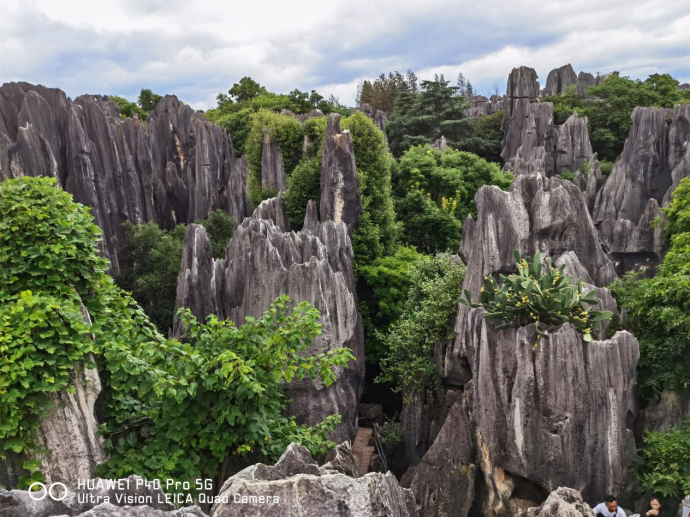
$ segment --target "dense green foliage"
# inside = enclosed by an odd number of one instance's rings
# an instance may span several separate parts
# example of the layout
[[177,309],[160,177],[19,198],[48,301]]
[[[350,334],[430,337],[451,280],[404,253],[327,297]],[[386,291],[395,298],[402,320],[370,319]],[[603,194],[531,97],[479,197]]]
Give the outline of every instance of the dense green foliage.
[[686,420],[680,427],[672,428],[665,433],[649,430],[645,431],[643,445],[638,452],[640,456],[632,469],[642,490],[650,495],[659,495],[670,498],[664,501],[664,508],[675,510],[675,506],[682,497],[690,493],[690,420]]
[[[105,268],[104,261],[97,256],[97,237],[101,233],[86,209],[73,202],[70,196],[55,187],[56,179],[26,177],[0,183],[0,360],[0,459],[9,450],[18,453],[39,452],[34,433],[52,405],[47,395],[68,388],[75,364],[96,348],[89,336],[89,329],[80,310],[82,302],[92,301],[91,288],[98,284]],[[28,460],[20,484],[42,479],[35,463]]]
[[503,117],[503,111],[499,111],[489,115],[469,119],[469,135],[461,141],[459,149],[475,154],[484,159],[491,162],[501,163],[501,144],[503,136],[503,132],[501,128]]
[[518,250],[514,250],[518,273],[507,276],[500,274],[502,282],[499,286],[492,277],[484,277],[479,303],[472,303],[469,290],[465,290],[465,297],[459,302],[474,307],[483,307],[486,311],[483,318],[504,321],[494,329],[499,330],[511,327],[515,328],[534,323],[539,338],[548,336],[548,332],[540,328],[540,324],[547,326],[558,326],[569,322],[582,334],[585,341],[592,341],[592,324],[611,319],[613,312],[590,309],[600,302],[594,298],[596,289],[583,294],[583,283],[581,278],[575,283],[572,278],[564,275],[565,264],[558,268],[552,267],[551,258],[547,258],[545,268],[542,266],[540,252],[536,253],[534,259],[528,257],[522,258]]
[[137,102],[140,107],[146,112],[151,112],[156,106],[163,96],[155,93],[150,89],[142,89],[138,98]]
[[262,187],[261,183],[262,159],[263,146],[265,135],[271,141],[276,141],[280,148],[285,173],[289,176],[298,164],[301,156],[303,143],[303,131],[302,126],[296,118],[262,109],[251,115],[251,125],[245,146],[248,168],[248,183],[249,197],[252,204],[256,206],[263,200],[275,196],[277,193],[270,189]]
[[[280,297],[260,319],[249,319],[241,326],[212,317],[200,325],[186,310],[182,316],[186,331],[186,343],[164,338],[130,297],[116,287],[106,273],[107,262],[98,256],[100,231],[86,209],[72,201],[71,196],[55,187],[55,179],[25,177],[0,184],[0,354],[4,361],[0,369],[0,452],[12,451],[26,456],[21,486],[42,478],[36,456],[35,430],[52,405],[46,394],[70,389],[71,376],[89,352],[95,352],[104,387],[102,394],[103,430],[110,459],[100,473],[115,478],[135,473],[148,478],[176,478],[189,481],[202,476],[215,476],[220,465],[232,454],[251,460],[274,460],[291,441],[300,441],[318,455],[331,445],[325,437],[339,419],[334,415],[315,427],[299,426],[284,414],[288,403],[281,389],[293,378],[320,376],[327,385],[333,381],[333,368],[347,364],[352,357],[349,349],[340,349],[316,356],[304,356],[304,350],[320,332],[319,313],[304,302],[291,311],[288,297]],[[90,314],[93,325],[84,318],[82,307]]]
[[388,76],[382,73],[377,79],[372,82],[365,80],[360,84],[358,92],[357,105],[369,104],[375,114],[377,110],[381,110],[387,113],[392,113],[401,94],[405,92],[418,92],[417,78],[413,72],[408,71],[407,77],[397,72],[389,72]]
[[442,136],[446,138],[448,144],[456,148],[460,148],[462,139],[468,137],[470,133],[470,119],[464,114],[468,104],[466,98],[457,94],[458,86],[449,86],[449,82],[441,76],[432,81],[422,81],[419,92],[411,91],[402,92],[393,112],[389,114],[386,129],[391,152],[397,157],[412,146],[431,144]]
[[629,317],[626,325],[638,338],[640,345],[640,359],[638,365],[638,386],[644,395],[651,398],[659,395],[665,388],[683,390],[690,388],[690,179],[684,179],[674,192],[670,206],[664,210],[667,220],[665,234],[671,245],[654,278],[639,278],[635,273],[629,273],[611,286],[612,292],[620,306],[626,309]]
[[169,232],[162,230],[154,223],[135,225],[126,221],[125,226],[125,242],[118,252],[120,271],[115,277],[115,281],[119,287],[130,292],[139,305],[144,309],[151,320],[164,335],[173,324],[177,281],[182,255],[186,225],[179,225]]
[[391,325],[389,332],[380,338],[386,352],[385,358],[381,362],[382,372],[376,381],[380,383],[391,383],[396,391],[411,389],[423,391],[435,388],[439,380],[433,354],[435,343],[446,339],[451,335],[453,318],[456,314],[466,267],[458,260],[449,254],[438,254],[433,256],[425,256],[416,262],[412,271],[409,289],[401,317]]
[[122,97],[114,95],[109,95],[108,99],[116,103],[120,111],[122,117],[127,118],[132,117],[136,114],[140,121],[145,121],[148,115],[148,113],[135,103],[128,100]]
[[212,119],[215,123],[225,130],[231,137],[236,157],[244,156],[245,152],[245,146],[251,127],[251,118],[254,110],[248,107],[239,110],[223,114],[216,118]]
[[[119,287],[130,292],[139,305],[144,309],[151,320],[162,333],[167,333],[173,322],[176,294],[177,278],[181,262],[186,226],[182,224],[178,225],[171,231],[161,230],[154,222],[138,226],[126,221],[125,225],[125,242],[117,253],[121,271],[114,279]],[[208,219],[195,222],[204,226],[212,246],[213,257],[224,258],[225,248],[232,237],[236,225],[233,218],[218,209],[212,213]]]
[[369,118],[359,111],[341,121],[341,129],[350,131],[352,139],[358,177],[362,209],[353,238],[353,246],[356,268],[370,263],[377,258],[394,252],[398,242],[398,229],[391,192],[391,164],[393,160],[386,148],[384,135]]
[[605,76],[599,85],[588,89],[588,99],[576,94],[574,85],[562,95],[544,97],[541,102],[552,102],[554,106],[554,124],[562,124],[575,110],[580,116],[587,115],[589,123],[589,132],[592,145],[599,158],[613,161],[620,155],[631,126],[631,115],[635,107],[642,106],[671,108],[676,104],[690,102],[690,92],[677,89],[679,82],[667,74],[652,74],[644,81],[631,79],[616,72]]
[[339,421],[339,416],[332,416],[314,427],[296,425],[294,418],[283,416],[288,404],[283,388],[293,379],[320,376],[327,386],[334,382],[333,368],[346,364],[353,357],[348,349],[338,349],[315,356],[304,356],[305,349],[321,331],[318,311],[303,302],[289,312],[290,300],[282,295],[259,320],[250,318],[241,327],[211,315],[204,324],[198,323],[188,310],[181,313],[188,343],[157,339],[158,346],[148,343],[121,351],[119,355],[107,355],[110,391],[106,394],[106,410],[109,418],[103,428],[106,449],[111,458],[98,470],[103,476],[120,478],[136,473],[147,479],[172,478],[183,481],[192,481],[198,477],[222,477],[223,462],[231,456],[246,457],[239,465],[245,465],[258,460],[275,461],[291,441],[299,441],[317,455],[322,455],[333,445],[325,436]]
[[394,190],[396,210],[403,227],[403,240],[424,252],[457,250],[460,243],[462,224],[468,215],[476,216],[475,194],[482,185],[495,185],[506,190],[512,182],[512,173],[502,171],[497,164],[490,163],[471,153],[447,149],[445,153],[427,146],[413,146],[402,155],[394,174]]

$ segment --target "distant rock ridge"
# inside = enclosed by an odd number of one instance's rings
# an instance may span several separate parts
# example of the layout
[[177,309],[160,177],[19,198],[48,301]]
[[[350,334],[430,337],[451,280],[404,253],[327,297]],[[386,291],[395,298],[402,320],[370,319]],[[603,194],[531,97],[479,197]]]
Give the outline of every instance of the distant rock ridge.
[[504,109],[504,104],[507,96],[493,95],[489,98],[481,95],[476,95],[469,98],[470,107],[468,109],[468,116],[476,118],[492,114]]
[[72,101],[60,90],[23,83],[7,83],[0,87],[0,180],[24,176],[55,176],[65,190],[71,193],[77,201],[91,207],[95,222],[104,232],[104,252],[114,272],[118,272],[117,250],[124,240],[123,222],[130,221],[136,224],[154,222],[164,228],[205,218],[215,209],[231,210],[238,221],[251,213],[244,188],[246,181],[241,178],[236,179],[235,157],[231,138],[219,127],[205,120],[204,116],[171,96],[164,97],[148,117],[145,131],[137,117],[121,120],[117,105],[104,96],[83,95]]

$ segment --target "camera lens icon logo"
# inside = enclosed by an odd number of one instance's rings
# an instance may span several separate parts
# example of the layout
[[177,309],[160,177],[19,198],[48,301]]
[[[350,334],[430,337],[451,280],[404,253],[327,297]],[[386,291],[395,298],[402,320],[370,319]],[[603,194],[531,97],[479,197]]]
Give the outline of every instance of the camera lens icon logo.
[[[44,499],[49,495],[54,501],[61,501],[65,499],[67,495],[67,488],[62,482],[55,482],[48,487],[44,484],[40,482],[34,482],[29,486],[28,490],[30,498],[35,501],[40,501]],[[42,488],[43,494],[39,497],[33,495],[41,492]],[[41,489],[34,491],[35,486]],[[58,488],[62,488],[61,492]]]

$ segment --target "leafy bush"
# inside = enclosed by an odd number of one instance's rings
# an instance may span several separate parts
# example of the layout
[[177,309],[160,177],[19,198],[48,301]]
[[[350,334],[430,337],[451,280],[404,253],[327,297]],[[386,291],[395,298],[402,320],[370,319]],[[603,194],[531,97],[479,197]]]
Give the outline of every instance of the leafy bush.
[[519,251],[515,250],[514,255],[517,263],[518,273],[507,276],[500,274],[502,283],[499,287],[492,277],[485,277],[481,290],[480,303],[473,305],[469,291],[465,289],[465,297],[459,302],[474,307],[482,307],[487,311],[484,316],[487,319],[501,320],[506,322],[495,327],[499,330],[511,327],[515,328],[534,323],[539,337],[548,337],[548,332],[539,328],[540,323],[546,326],[557,326],[569,322],[582,334],[585,341],[591,341],[591,327],[593,323],[609,319],[613,314],[609,311],[601,311],[588,308],[584,304],[592,306],[600,303],[594,298],[595,290],[582,294],[583,285],[581,277],[575,285],[572,278],[564,276],[565,264],[555,269],[551,263],[551,259],[547,258],[545,270],[542,266],[540,252],[536,253],[534,259],[521,257]]
[[576,174],[570,171],[566,170],[556,176],[556,177],[562,180],[568,180],[566,181],[574,182],[575,175]]
[[449,337],[452,331],[452,324],[461,294],[461,288],[465,273],[465,267],[457,258],[448,254],[439,254],[432,256],[425,256],[414,264],[409,289],[401,317],[393,323],[388,333],[379,337],[387,354],[381,362],[382,372],[376,379],[376,383],[391,383],[397,392],[410,388],[422,391],[434,389],[439,381],[433,356],[435,342]]
[[145,122],[148,115],[148,112],[139,107],[136,103],[129,101],[122,97],[114,95],[109,95],[108,99],[115,102],[118,106],[122,117],[125,118],[133,117],[136,114],[140,121]]
[[671,245],[654,278],[641,278],[632,272],[612,284],[611,290],[619,305],[626,309],[629,317],[625,325],[638,337],[640,346],[640,359],[638,363],[638,387],[647,398],[657,397],[664,389],[686,390],[690,387],[690,180],[685,178],[675,190],[669,207],[664,209],[667,220],[665,234]]
[[[650,494],[661,495],[677,501],[690,492],[690,420],[686,420],[680,427],[672,428],[665,433],[657,431],[646,430],[644,434],[644,442],[638,453],[640,457],[633,466],[632,471],[636,477],[642,490]],[[664,508],[673,508],[670,501],[664,503]]]
[[319,208],[321,191],[320,187],[321,167],[321,154],[318,155],[307,159],[303,159],[297,166],[288,180],[288,187],[287,191],[283,196],[283,200],[291,225],[296,229],[301,228],[306,214],[307,201],[312,200],[316,203],[317,209]]
[[607,176],[611,173],[614,165],[614,163],[607,161],[609,160],[604,159],[600,161],[600,167],[602,175]]
[[339,416],[332,416],[316,426],[297,425],[294,419],[283,415],[289,403],[284,392],[285,385],[293,379],[320,376],[327,387],[334,381],[333,369],[347,364],[352,357],[349,349],[339,349],[313,356],[305,356],[304,351],[321,331],[318,311],[303,302],[289,312],[291,304],[288,296],[280,296],[259,319],[248,318],[241,327],[211,315],[204,324],[199,323],[187,309],[180,313],[186,331],[185,344],[155,336],[154,343],[139,344],[112,354],[105,352],[109,377],[109,389],[104,400],[108,418],[103,428],[109,460],[99,468],[99,474],[112,478],[121,478],[136,473],[148,479],[172,478],[182,481],[222,476],[224,461],[229,457],[237,459],[242,466],[258,460],[275,461],[291,441],[299,441],[316,455],[322,455],[334,445],[325,437],[339,421]]
[[251,127],[251,117],[254,112],[251,108],[245,108],[238,111],[227,113],[216,118],[210,116],[209,118],[228,133],[231,137],[236,157],[239,157],[245,154],[245,146]]

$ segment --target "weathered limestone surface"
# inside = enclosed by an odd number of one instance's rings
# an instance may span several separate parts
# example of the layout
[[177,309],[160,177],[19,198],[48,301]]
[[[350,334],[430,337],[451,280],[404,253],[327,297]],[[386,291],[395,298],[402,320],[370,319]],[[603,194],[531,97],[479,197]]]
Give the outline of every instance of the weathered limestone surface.
[[589,138],[587,117],[579,117],[575,112],[560,126],[556,128],[555,135],[556,157],[556,174],[560,174],[564,171],[569,171],[574,172],[581,168],[592,159],[593,153],[592,147]]
[[581,71],[578,75],[577,79],[576,92],[577,94],[585,97],[589,97],[587,92],[587,88],[590,87],[598,86],[601,80],[600,76],[598,74],[596,77],[589,73]]
[[162,511],[147,505],[137,506],[117,506],[111,503],[103,503],[79,515],[81,517],[203,517],[208,516],[197,506],[183,507],[178,509],[167,511]]
[[286,190],[286,175],[283,164],[282,154],[278,142],[272,140],[270,134],[264,134],[261,165],[261,175],[262,187],[274,190],[277,194]]
[[538,507],[529,508],[523,516],[532,517],[593,517],[594,513],[590,507],[583,499],[578,491],[565,487],[559,487],[549,495],[549,497]]
[[420,516],[467,516],[475,495],[476,466],[473,435],[469,415],[469,408],[463,398],[454,403],[435,441],[417,466],[410,487],[420,507]]
[[233,217],[236,223],[239,224],[246,217],[251,215],[252,211],[251,204],[248,195],[248,190],[247,186],[248,174],[246,156],[243,156],[236,160],[234,168],[228,179],[226,190],[228,210],[228,214]]
[[[287,294],[294,304],[306,300],[321,312],[322,333],[308,350],[308,354],[319,354],[342,346],[351,348],[356,359],[345,369],[339,369],[337,382],[326,388],[320,380],[292,381],[288,392],[292,402],[289,412],[301,422],[315,424],[331,414],[340,414],[344,420],[335,433],[338,441],[354,439],[357,425],[357,406],[363,385],[364,366],[363,333],[355,298],[352,249],[346,226],[343,222],[309,220],[315,210],[308,211],[306,226],[299,233],[289,232],[260,214],[265,203],[279,212],[284,211],[280,197],[262,203],[253,217],[244,219],[227,247],[225,259],[213,261],[207,235],[202,226],[189,225],[185,239],[182,266],[178,279],[177,307],[188,306],[199,319],[213,313],[242,325],[246,316],[259,317],[279,295]],[[179,333],[179,324],[176,320],[175,329]]]
[[[393,474],[369,473],[360,478],[354,478],[341,473],[323,472],[304,447],[293,442],[273,467],[258,464],[248,467],[227,480],[219,493],[229,496],[229,502],[215,504],[211,511],[211,516],[417,516],[409,490],[401,488]],[[236,494],[251,497],[279,497],[279,503],[273,503],[271,498],[267,503],[236,503],[232,496]]]
[[341,131],[340,126],[340,115],[332,113],[328,118],[324,143],[321,172],[321,190],[320,213],[321,221],[331,220],[337,223],[343,222],[347,226],[348,232],[351,236],[356,225],[361,209],[359,185],[352,141],[349,130]]
[[[632,126],[622,154],[603,186],[597,194],[593,212],[593,217],[601,238],[611,253],[618,254],[647,254],[659,259],[662,252],[662,229],[650,227],[650,222],[656,217],[661,215],[659,208],[672,184],[672,169],[667,158],[669,151],[669,125],[667,121],[671,116],[671,110],[664,108],[635,108],[632,115]],[[624,256],[619,258],[619,271],[623,272],[631,268]],[[678,175],[687,174],[680,159],[676,169]],[[676,152],[674,156],[679,157],[680,152]]]
[[663,201],[664,204],[668,203],[673,192],[682,179],[690,176],[690,104],[675,106],[671,117],[671,124],[669,132],[668,155],[668,166],[671,171],[671,185],[664,196]]
[[470,106],[468,110],[468,116],[477,118],[495,113],[504,109],[505,96],[493,95],[489,98],[481,95],[476,95],[469,98]]
[[[226,194],[229,182],[236,194],[247,182],[242,177],[234,179],[234,153],[231,139],[222,129],[206,121],[203,115],[180,103],[174,96],[166,96],[148,116],[146,133],[137,118],[122,120],[116,104],[105,97],[85,95],[71,100],[61,90],[21,83],[5,83],[0,89],[0,180],[22,176],[56,176],[63,188],[74,196],[75,200],[91,208],[96,223],[104,232],[104,253],[110,261],[112,271],[118,272],[117,251],[124,238],[123,221],[138,223],[155,222],[164,228],[205,218],[215,209],[228,210],[228,197],[234,201],[236,195]],[[232,213],[239,220],[250,213],[245,197],[239,196]]]
[[652,402],[644,411],[644,416],[643,421],[645,430],[652,430],[666,432],[670,428],[680,426],[686,419],[690,418],[690,397],[671,390],[664,390],[657,401]]
[[561,67],[554,69],[548,74],[546,84],[542,94],[544,96],[556,95],[565,92],[569,86],[578,84],[578,77],[575,73],[571,65],[568,64]]

